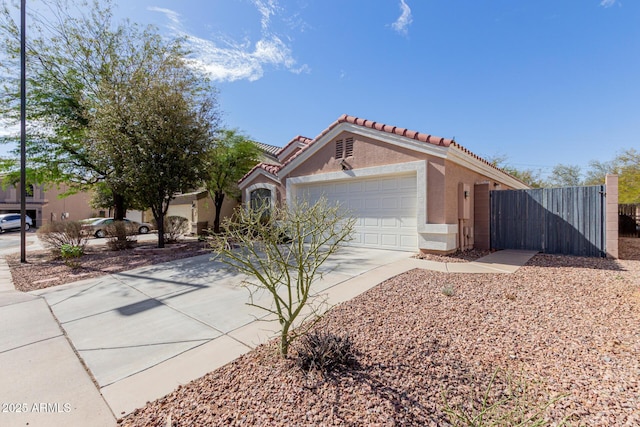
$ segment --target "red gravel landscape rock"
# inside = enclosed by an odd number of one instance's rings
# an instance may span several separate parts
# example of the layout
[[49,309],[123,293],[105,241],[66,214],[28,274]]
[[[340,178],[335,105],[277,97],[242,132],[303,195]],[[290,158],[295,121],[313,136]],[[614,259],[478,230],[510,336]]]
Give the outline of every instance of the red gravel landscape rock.
[[[559,399],[543,412],[548,425],[629,426],[640,426],[640,257],[617,261],[605,259],[538,255],[515,274],[447,274],[417,269],[395,277],[332,310],[315,326],[338,335],[349,335],[358,354],[359,367],[327,376],[303,373],[289,360],[277,359],[276,342],[271,342],[149,404],[118,422],[127,426],[174,426],[245,425],[270,426],[339,425],[389,426],[394,425],[447,426],[449,420],[443,410],[445,399],[450,405],[469,410],[471,398],[483,395],[496,371],[498,376],[489,393],[492,399],[504,398],[508,385],[528,385],[527,407],[544,407],[545,403]],[[512,409],[509,403],[502,406],[507,411]]]

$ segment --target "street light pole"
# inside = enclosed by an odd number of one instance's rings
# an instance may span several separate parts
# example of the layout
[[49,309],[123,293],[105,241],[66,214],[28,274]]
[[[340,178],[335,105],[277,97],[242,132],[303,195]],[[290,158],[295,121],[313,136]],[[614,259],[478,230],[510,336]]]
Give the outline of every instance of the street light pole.
[[26,172],[26,36],[25,32],[26,24],[26,0],[21,0],[21,80],[20,84],[21,102],[20,112],[21,116],[21,135],[20,139],[21,157],[20,186],[21,220],[21,263],[26,263]]

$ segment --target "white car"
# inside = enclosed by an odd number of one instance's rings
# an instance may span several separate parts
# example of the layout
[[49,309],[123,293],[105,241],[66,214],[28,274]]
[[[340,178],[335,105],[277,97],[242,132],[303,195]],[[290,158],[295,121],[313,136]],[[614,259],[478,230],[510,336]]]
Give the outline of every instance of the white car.
[[[8,230],[18,229],[19,230],[21,226],[21,215],[18,213],[12,213],[8,214],[0,214],[0,233],[3,233]],[[29,230],[33,225],[32,219],[27,215],[25,218],[25,230]]]

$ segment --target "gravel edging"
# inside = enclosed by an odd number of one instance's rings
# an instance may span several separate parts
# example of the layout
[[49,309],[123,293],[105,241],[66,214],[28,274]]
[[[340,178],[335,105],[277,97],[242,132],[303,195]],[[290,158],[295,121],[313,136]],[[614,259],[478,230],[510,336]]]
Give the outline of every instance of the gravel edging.
[[[568,425],[629,426],[640,425],[640,262],[558,256],[537,255],[515,274],[449,274],[416,269],[393,278],[330,311],[316,327],[341,335],[349,334],[358,352],[360,368],[329,377],[309,376],[291,368],[290,362],[277,359],[275,341],[261,347],[119,420],[122,426],[172,426],[226,425],[287,426],[294,425],[448,425],[443,409],[442,393],[446,391],[450,403],[468,407],[470,396],[483,392],[497,368],[524,380],[531,388],[532,401],[545,402],[554,397],[565,396],[544,412],[550,426],[566,420]],[[497,394],[504,390],[506,381],[500,377],[494,388]],[[445,287],[453,289],[451,297],[442,292]]]
[[109,250],[106,245],[90,246],[85,247],[85,253],[79,260],[80,268],[72,268],[66,265],[62,259],[56,258],[48,250],[30,251],[27,259],[29,263],[21,264],[19,254],[13,254],[5,257],[11,273],[14,286],[17,290],[25,292],[31,291],[129,270],[140,267],[211,253],[206,244],[195,240],[188,240],[177,243],[167,244],[165,248],[159,250],[153,242],[140,243],[131,249],[116,251]]

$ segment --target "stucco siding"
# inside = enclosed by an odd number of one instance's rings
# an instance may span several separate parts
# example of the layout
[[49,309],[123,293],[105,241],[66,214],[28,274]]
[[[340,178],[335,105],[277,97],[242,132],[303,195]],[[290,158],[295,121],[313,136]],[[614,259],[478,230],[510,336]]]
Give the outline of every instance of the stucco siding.
[[[290,172],[286,177],[293,177],[318,174],[343,170],[343,166],[350,170],[423,160],[425,156],[416,152],[348,132],[341,132],[339,135],[329,141],[312,156]],[[353,155],[342,159],[336,159],[336,140],[345,140],[353,137]]]

